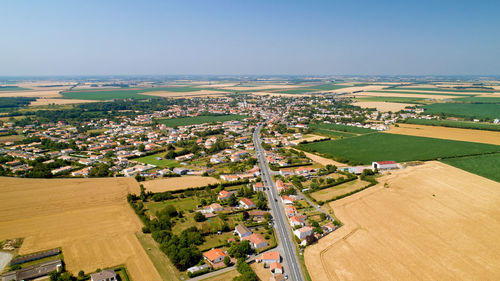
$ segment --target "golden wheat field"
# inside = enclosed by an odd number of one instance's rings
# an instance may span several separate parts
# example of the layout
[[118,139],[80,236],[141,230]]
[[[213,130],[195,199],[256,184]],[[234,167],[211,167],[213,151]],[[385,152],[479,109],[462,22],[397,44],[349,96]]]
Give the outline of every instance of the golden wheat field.
[[387,133],[407,135],[427,137],[463,141],[483,143],[498,145],[500,145],[500,132],[494,131],[455,128],[435,126],[431,126],[408,124],[398,124],[399,127],[391,126],[390,130],[386,131]]
[[185,189],[193,187],[198,187],[205,186],[209,184],[216,184],[220,181],[212,177],[194,176],[183,176],[181,177],[163,178],[146,181],[142,183],[147,191],[156,192],[172,191],[177,190]]
[[375,108],[380,111],[386,112],[389,111],[396,112],[402,110],[406,107],[410,106],[414,106],[414,104],[399,103],[389,102],[356,102],[352,105],[363,107],[361,108]]
[[500,184],[439,162],[428,162],[422,165],[410,167],[380,178],[380,184],[346,198],[330,203],[336,215],[345,225],[305,250],[305,259],[308,270],[313,280],[317,281],[330,280],[500,280],[500,244],[497,239],[500,234]]
[[98,268],[102,268],[125,264],[130,273],[133,280],[161,280],[159,275],[146,253],[134,234],[141,230],[142,224],[126,201],[126,194],[130,192],[138,193],[138,185],[133,178],[65,179],[25,179],[0,177],[0,240],[21,237],[26,238],[20,250],[20,255],[58,247],[62,249],[67,268],[71,272],[76,273],[80,270],[87,272],[93,272]]

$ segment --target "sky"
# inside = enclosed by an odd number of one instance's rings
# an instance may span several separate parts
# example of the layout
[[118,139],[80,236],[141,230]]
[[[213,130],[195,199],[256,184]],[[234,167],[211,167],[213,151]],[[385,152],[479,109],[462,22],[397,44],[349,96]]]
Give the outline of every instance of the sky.
[[354,1],[281,1],[277,0],[227,1],[212,0],[190,1],[96,1],[92,0],[78,1],[5,1],[0,1],[0,76],[33,75],[162,75],[189,74],[271,75],[280,74],[305,75],[496,75],[500,74],[500,1],[426,1]]

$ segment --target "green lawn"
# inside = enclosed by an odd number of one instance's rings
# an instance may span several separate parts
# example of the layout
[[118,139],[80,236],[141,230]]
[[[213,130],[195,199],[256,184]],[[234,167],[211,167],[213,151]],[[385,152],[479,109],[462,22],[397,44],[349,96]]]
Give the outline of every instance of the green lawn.
[[223,246],[227,244],[227,240],[231,238],[235,238],[235,237],[232,231],[228,232],[225,232],[220,234],[211,234],[204,237],[205,238],[205,242],[201,245],[198,247],[202,252],[205,251],[215,248]]
[[500,154],[491,154],[475,156],[446,159],[441,161],[445,163],[475,174],[491,179],[495,181],[500,182],[500,169],[499,171],[500,163]]
[[158,243],[154,241],[150,234],[136,233],[136,236],[152,262],[162,279],[164,281],[177,280],[181,280],[181,276],[185,279],[187,278],[173,265],[169,259],[159,248]]
[[476,118],[489,118],[491,119],[500,118],[500,104],[480,104],[458,103],[435,103],[424,106],[425,110],[425,114],[434,114],[438,115],[442,113],[451,116],[467,117]]
[[[161,168],[168,167],[179,167],[180,165],[179,163],[174,160],[169,159],[165,159],[164,156],[167,152],[162,152],[160,153],[159,153],[143,157],[133,159],[133,160],[146,164],[151,164]],[[162,158],[160,160],[156,159],[158,158]]]
[[422,137],[380,133],[375,133],[361,136],[332,141],[325,141],[301,145],[298,147],[309,151],[318,152],[327,157],[335,159],[339,161],[349,161],[352,163],[369,164],[374,161],[393,160],[399,162],[421,160],[431,160],[441,158],[479,154],[500,151],[500,146],[478,143],[466,142]]
[[404,121],[404,123],[420,125],[424,125],[439,126],[456,128],[471,129],[487,130],[494,131],[500,131],[500,124],[485,123],[473,122],[462,121],[442,120],[438,120],[416,119],[408,119]]
[[162,209],[166,206],[169,205],[173,205],[178,211],[181,210],[186,210],[184,211],[196,209],[195,208],[199,203],[197,198],[195,197],[188,197],[184,198],[179,198],[157,202],[149,202],[145,203],[146,207],[149,211],[153,215],[158,211]]
[[186,117],[166,119],[155,119],[160,123],[164,124],[170,127],[193,125],[206,123],[225,122],[225,121],[240,120],[247,118],[249,116],[232,114],[230,115],[203,115],[192,117]]

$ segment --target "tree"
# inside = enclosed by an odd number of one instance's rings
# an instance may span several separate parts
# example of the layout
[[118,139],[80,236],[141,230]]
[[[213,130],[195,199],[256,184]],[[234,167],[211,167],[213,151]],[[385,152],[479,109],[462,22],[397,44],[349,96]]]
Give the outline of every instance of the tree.
[[226,266],[229,266],[231,262],[231,260],[229,256],[225,256],[223,261]]
[[138,147],[138,151],[143,152],[145,149],[145,145],[144,144],[140,144]]
[[243,211],[241,214],[241,217],[242,221],[245,221],[249,219],[249,217],[250,217],[248,212],[247,211]]
[[205,216],[200,212],[196,212],[194,216],[194,220],[197,222],[201,222],[205,221]]
[[231,206],[236,206],[238,203],[236,196],[233,194],[232,193],[228,200],[228,204]]
[[264,200],[258,200],[256,204],[257,208],[261,210],[267,210],[268,206],[267,207],[267,202]]

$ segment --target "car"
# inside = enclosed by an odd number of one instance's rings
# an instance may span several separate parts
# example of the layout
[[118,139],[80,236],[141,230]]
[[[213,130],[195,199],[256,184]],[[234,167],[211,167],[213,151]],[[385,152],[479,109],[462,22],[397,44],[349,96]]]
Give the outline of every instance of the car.
[[278,202],[276,198],[273,200],[276,202]]
[[286,275],[285,273],[284,277],[287,281],[288,278],[287,273]]

